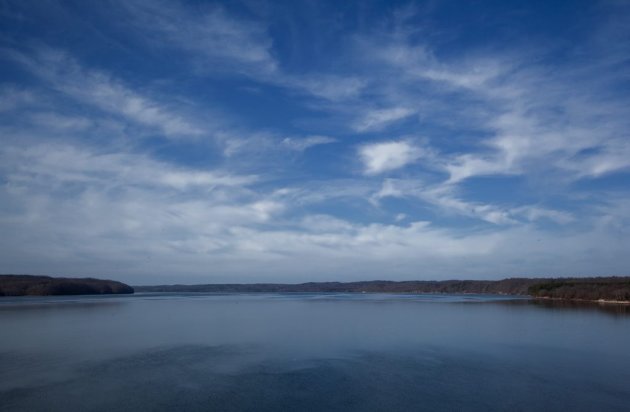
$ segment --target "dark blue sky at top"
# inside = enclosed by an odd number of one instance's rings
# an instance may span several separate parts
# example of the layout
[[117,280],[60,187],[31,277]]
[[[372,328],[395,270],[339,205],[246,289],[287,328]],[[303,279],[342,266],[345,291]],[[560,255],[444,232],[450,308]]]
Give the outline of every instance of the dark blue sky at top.
[[520,275],[626,273],[630,201],[629,70],[630,46],[630,6],[624,1],[490,1],[362,2],[286,1],[186,2],[113,0],[104,2],[0,1],[0,223],[3,272],[108,276],[138,283],[210,281],[294,281],[334,279],[491,278]]

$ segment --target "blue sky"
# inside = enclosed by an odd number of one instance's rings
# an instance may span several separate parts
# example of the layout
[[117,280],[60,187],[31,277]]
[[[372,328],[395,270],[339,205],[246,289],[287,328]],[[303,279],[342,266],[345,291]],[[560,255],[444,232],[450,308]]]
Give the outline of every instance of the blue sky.
[[513,277],[630,274],[630,5],[623,1],[477,1],[376,2],[276,1],[187,2],[139,0],[67,1],[0,1],[0,272],[109,277],[135,284],[215,282],[294,282],[327,280],[494,278]]

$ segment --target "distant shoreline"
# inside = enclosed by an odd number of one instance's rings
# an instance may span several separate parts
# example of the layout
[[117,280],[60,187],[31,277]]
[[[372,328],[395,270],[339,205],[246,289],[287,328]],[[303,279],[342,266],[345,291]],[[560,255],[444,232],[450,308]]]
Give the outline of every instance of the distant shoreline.
[[606,304],[630,304],[630,277],[550,278],[510,278],[499,280],[394,281],[379,280],[356,282],[312,282],[296,284],[265,283],[245,284],[215,284],[131,286],[115,281],[90,278],[72,278],[25,275],[0,275],[0,296],[30,296],[112,294],[128,294],[136,292],[235,293],[394,293],[421,294],[477,294],[515,296],[527,296],[535,299],[573,301]]
[[260,283],[252,284],[213,284],[177,285],[133,286],[137,292],[186,292],[231,293],[284,293],[291,292],[314,293],[318,292],[341,293],[404,293],[427,294],[486,294],[520,296],[528,296],[534,298],[592,302],[630,304],[630,277],[592,277],[590,278],[511,278],[494,281],[478,280],[416,281],[385,281],[381,280],[357,282],[314,282],[295,284]]

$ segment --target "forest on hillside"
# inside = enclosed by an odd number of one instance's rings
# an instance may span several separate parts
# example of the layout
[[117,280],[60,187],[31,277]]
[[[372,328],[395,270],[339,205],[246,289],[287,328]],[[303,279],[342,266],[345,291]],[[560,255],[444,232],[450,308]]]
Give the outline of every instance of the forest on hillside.
[[630,301],[630,277],[602,277],[596,278],[549,279],[532,285],[528,288],[528,294],[534,297],[577,300],[585,300]]
[[31,295],[35,296],[50,295],[74,295],[97,294],[125,294],[134,293],[134,289],[126,284],[117,281],[96,279],[92,278],[55,278],[47,276],[17,275],[0,275],[0,296],[18,296]]

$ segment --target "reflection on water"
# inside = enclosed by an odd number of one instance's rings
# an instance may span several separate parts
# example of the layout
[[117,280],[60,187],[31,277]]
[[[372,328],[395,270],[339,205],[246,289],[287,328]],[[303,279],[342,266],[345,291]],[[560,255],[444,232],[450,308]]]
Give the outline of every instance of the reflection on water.
[[13,299],[0,301],[0,324],[4,332],[0,344],[0,410],[10,410],[368,410],[625,410],[630,399],[630,317],[625,306],[568,305],[564,302],[478,296],[350,294],[143,294],[132,296]]
[[533,300],[529,303],[550,309],[559,309],[580,310],[585,311],[594,310],[613,315],[624,317],[630,315],[630,305],[626,304],[614,304],[603,302],[586,302],[574,301],[552,300]]
[[559,311],[564,310],[568,310],[572,312],[582,312],[586,313],[594,311],[622,318],[630,317],[630,304],[622,303],[597,302],[585,301],[556,300],[549,299],[505,299],[507,300],[496,301],[497,304],[526,306],[535,307],[544,310],[554,310]]

